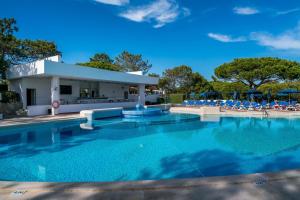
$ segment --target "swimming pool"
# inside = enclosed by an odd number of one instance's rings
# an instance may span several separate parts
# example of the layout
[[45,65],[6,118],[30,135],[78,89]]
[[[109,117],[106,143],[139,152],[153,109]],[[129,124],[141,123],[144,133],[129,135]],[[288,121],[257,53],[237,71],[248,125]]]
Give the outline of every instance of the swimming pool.
[[261,172],[274,172],[282,170],[300,168],[300,119],[282,119],[225,117],[215,116],[203,116],[180,114],[170,114],[157,117],[149,117],[138,120],[117,118],[93,121],[93,125],[89,126],[82,120],[77,120],[0,129],[0,180],[23,181],[76,182],[99,181],[121,181],[155,179],[188,178],[242,174]]

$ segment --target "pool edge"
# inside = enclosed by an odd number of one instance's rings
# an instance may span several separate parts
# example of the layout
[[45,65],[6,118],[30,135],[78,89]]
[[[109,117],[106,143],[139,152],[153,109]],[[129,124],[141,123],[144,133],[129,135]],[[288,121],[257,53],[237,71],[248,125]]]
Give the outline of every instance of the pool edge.
[[171,191],[175,192],[183,190],[200,190],[207,187],[216,189],[225,187],[229,189],[243,185],[253,188],[253,187],[258,188],[264,185],[270,186],[276,183],[288,181],[297,180],[299,185],[297,185],[299,189],[300,183],[300,169],[289,170],[272,173],[259,173],[243,175],[222,176],[185,179],[154,180],[133,181],[119,182],[70,182],[66,183],[50,182],[26,182],[4,181],[0,181],[0,196],[5,195],[12,195],[18,192],[23,193],[24,197],[31,195],[35,196],[40,194],[61,192],[62,193],[71,193],[75,194],[80,193],[111,193],[113,194],[119,192],[156,192]]

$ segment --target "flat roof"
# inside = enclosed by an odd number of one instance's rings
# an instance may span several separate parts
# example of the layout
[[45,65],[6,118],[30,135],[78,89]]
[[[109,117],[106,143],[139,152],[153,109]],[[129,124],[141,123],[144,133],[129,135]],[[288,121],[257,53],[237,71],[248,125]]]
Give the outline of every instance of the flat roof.
[[97,81],[118,82],[135,84],[158,85],[158,78],[141,75],[134,74],[123,72],[119,72],[100,69],[95,68],[76,65],[63,63],[58,61],[60,60],[53,56],[54,59],[48,59],[40,60],[30,63],[11,67],[8,72],[8,79],[17,79],[27,77],[52,77],[54,76],[62,78],[80,80],[92,80]]

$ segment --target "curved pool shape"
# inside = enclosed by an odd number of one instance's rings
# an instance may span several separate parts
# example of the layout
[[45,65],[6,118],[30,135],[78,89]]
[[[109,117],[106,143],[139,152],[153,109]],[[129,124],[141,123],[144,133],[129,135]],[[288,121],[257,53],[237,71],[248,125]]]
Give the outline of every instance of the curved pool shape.
[[125,118],[139,117],[148,116],[154,116],[161,115],[162,113],[162,109],[157,107],[149,108],[145,108],[141,107],[143,108],[125,109],[123,110],[122,113]]
[[189,178],[253,173],[262,172],[274,172],[282,170],[300,168],[300,119],[280,119],[227,117],[211,116],[201,116],[178,114],[167,114],[156,117],[146,117],[138,120],[119,118],[100,120],[95,122],[95,128],[91,130],[81,129],[80,124],[85,122],[78,120],[66,122],[60,122],[0,129],[0,180],[21,181],[77,182],[102,181],[121,181],[153,179]]

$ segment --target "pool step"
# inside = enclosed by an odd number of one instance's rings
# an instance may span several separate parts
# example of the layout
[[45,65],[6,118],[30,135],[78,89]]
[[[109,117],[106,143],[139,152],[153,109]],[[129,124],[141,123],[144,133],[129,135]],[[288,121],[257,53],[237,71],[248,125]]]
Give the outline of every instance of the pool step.
[[119,108],[109,108],[99,109],[87,110],[83,110],[80,112],[80,116],[82,117],[86,117],[88,121],[92,121],[96,119],[107,118],[114,117],[118,117],[122,116],[122,112],[123,108],[121,107],[117,107]]

